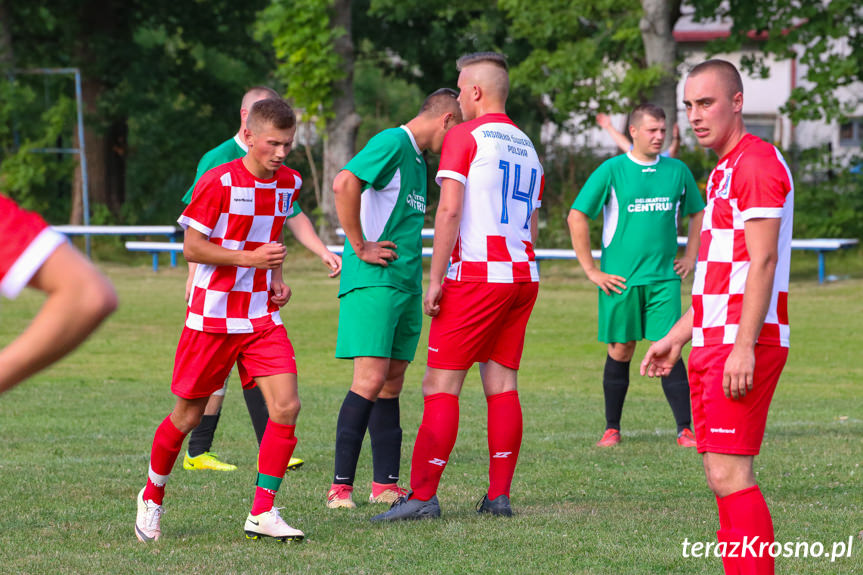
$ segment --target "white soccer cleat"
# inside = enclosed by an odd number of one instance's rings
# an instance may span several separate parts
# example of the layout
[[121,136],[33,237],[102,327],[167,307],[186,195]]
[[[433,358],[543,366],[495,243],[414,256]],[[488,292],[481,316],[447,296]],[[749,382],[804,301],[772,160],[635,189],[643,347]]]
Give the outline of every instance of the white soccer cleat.
[[164,512],[164,508],[160,505],[151,500],[143,500],[144,487],[142,488],[137,497],[137,512],[135,528],[136,537],[142,542],[149,542],[158,540],[161,536],[161,528],[160,523],[161,517]]
[[278,510],[279,508],[274,507],[269,511],[254,516],[250,513],[245,522],[244,529],[246,538],[251,539],[258,539],[262,537],[270,537],[282,542],[287,541],[301,541],[305,537],[303,532],[290,526],[281,518]]

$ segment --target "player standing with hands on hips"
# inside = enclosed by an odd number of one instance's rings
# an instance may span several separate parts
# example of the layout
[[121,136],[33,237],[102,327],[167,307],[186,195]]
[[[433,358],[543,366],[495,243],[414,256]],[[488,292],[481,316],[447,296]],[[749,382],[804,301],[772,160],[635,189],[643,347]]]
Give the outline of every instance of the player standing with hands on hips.
[[641,365],[641,373],[659,377],[670,372],[686,342],[692,340],[689,369],[696,437],[708,485],[715,495],[719,514],[718,541],[739,550],[744,540],[758,537],[757,556],[722,557],[726,575],[773,575],[774,561],[765,548],[774,541],[773,519],[754,475],[753,462],[760,449],[770,403],[787,358],[789,345],[788,294],[794,195],[791,174],[781,154],[774,146],[746,132],[742,118],[743,86],[739,71],[729,62],[715,59],[703,62],[691,70],[684,85],[684,103],[691,126],[701,146],[714,150],[720,158],[707,183],[707,202],[693,287],[692,306],[665,337],[651,345]]
[[435,233],[429,287],[423,302],[425,312],[432,317],[428,348],[428,367],[423,381],[424,409],[413,452],[410,483],[411,493],[399,499],[388,511],[372,518],[373,522],[441,516],[436,491],[458,434],[459,396],[468,369],[478,361],[488,408],[489,488],[478,505],[478,512],[511,517],[510,490],[522,439],[522,414],[517,389],[517,378],[527,324],[537,296],[539,276],[533,247],[536,240],[538,215],[545,179],[532,142],[504,112],[510,83],[504,55],[484,51],[459,58],[458,99],[464,121],[446,134],[436,181],[442,186],[435,221]]

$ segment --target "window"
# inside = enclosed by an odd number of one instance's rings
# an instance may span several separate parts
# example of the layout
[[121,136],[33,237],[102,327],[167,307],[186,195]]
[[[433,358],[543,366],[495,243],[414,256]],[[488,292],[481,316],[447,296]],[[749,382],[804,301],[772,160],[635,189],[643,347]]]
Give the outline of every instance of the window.
[[860,147],[863,142],[863,118],[852,118],[841,124],[839,130],[839,145],[842,147]]
[[752,116],[744,115],[744,122],[747,132],[756,136],[769,143],[774,143],[775,139],[776,118],[773,116]]

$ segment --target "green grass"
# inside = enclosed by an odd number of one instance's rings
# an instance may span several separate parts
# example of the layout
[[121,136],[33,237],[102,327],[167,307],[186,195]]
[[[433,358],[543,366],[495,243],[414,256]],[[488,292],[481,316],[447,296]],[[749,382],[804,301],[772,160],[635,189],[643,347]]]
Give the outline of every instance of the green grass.
[[[440,521],[374,526],[367,519],[382,508],[364,504],[371,475],[368,442],[361,457],[355,511],[329,511],[322,505],[331,477],[336,414],[350,381],[351,363],[334,360],[338,287],[312,258],[292,256],[286,268],[295,296],[282,313],[297,352],[303,408],[299,420],[297,453],[307,465],[286,479],[277,501],[289,523],[307,532],[304,544],[245,541],[241,527],[253,497],[255,442],[236,378],[232,378],[214,449],[241,468],[232,473],[174,471],[168,487],[163,541],[143,546],[133,537],[134,497],[145,479],[152,433],[174,404],[169,387],[175,348],[183,321],[183,271],[106,264],[122,304],[105,326],[75,354],[0,399],[0,572],[19,573],[518,573],[721,573],[720,559],[682,558],[682,541],[713,541],[717,523],[714,500],[705,485],[698,454],[675,447],[671,414],[658,382],[634,375],[624,415],[623,444],[604,451],[592,446],[603,429],[601,377],[605,347],[596,341],[595,291],[571,263],[543,264],[544,283],[529,327],[520,384],[526,432],[512,492],[517,516],[511,520],[478,518],[473,507],[486,487],[485,405],[475,369],[470,373],[461,399],[461,430],[439,494],[445,517]],[[828,256],[828,272],[852,278],[818,286],[813,259],[795,254],[791,293],[792,351],[772,407],[763,449],[755,464],[774,518],[778,541],[833,542],[855,537],[852,557],[832,563],[822,558],[779,559],[778,573],[863,573],[863,471],[863,401],[858,385],[863,378],[863,268],[859,252]],[[404,436],[403,477],[408,477],[410,452],[421,415],[420,383],[425,361],[423,341],[415,364],[409,368],[402,403]],[[0,345],[9,341],[38,309],[40,296],[30,293],[0,308]]]

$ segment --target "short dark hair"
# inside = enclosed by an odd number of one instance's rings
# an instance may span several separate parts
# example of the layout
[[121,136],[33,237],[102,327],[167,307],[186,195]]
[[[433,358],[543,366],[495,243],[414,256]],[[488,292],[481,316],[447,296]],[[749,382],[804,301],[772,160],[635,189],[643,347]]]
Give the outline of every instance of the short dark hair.
[[431,114],[438,116],[454,109],[458,110],[459,106],[457,101],[458,93],[454,90],[450,88],[440,88],[429,95],[423,103],[419,111],[418,115]]
[[457,70],[460,71],[467,66],[481,62],[494,64],[507,72],[508,68],[506,57],[502,54],[495,52],[476,52],[474,53],[464,55],[457,60]]
[[280,94],[273,89],[269,87],[261,85],[257,85],[250,88],[245,91],[241,103],[241,109],[249,109],[253,105],[248,103],[253,99],[257,100],[270,98],[277,99],[281,98]]
[[642,119],[646,115],[658,120],[666,120],[666,115],[664,109],[652,103],[644,103],[635,107],[630,114],[630,125],[637,126],[641,123]]
[[247,124],[253,131],[261,127],[264,123],[272,125],[275,129],[284,130],[296,127],[296,117],[294,112],[290,105],[284,100],[280,98],[270,98],[255,102],[250,109]]
[[722,77],[723,83],[727,85],[729,89],[729,96],[732,97],[738,92],[743,93],[743,87],[742,79],[738,70],[733,64],[725,60],[719,59],[709,59],[693,67],[689,72],[688,76],[690,77],[698,75],[704,72],[712,71],[717,73]]

